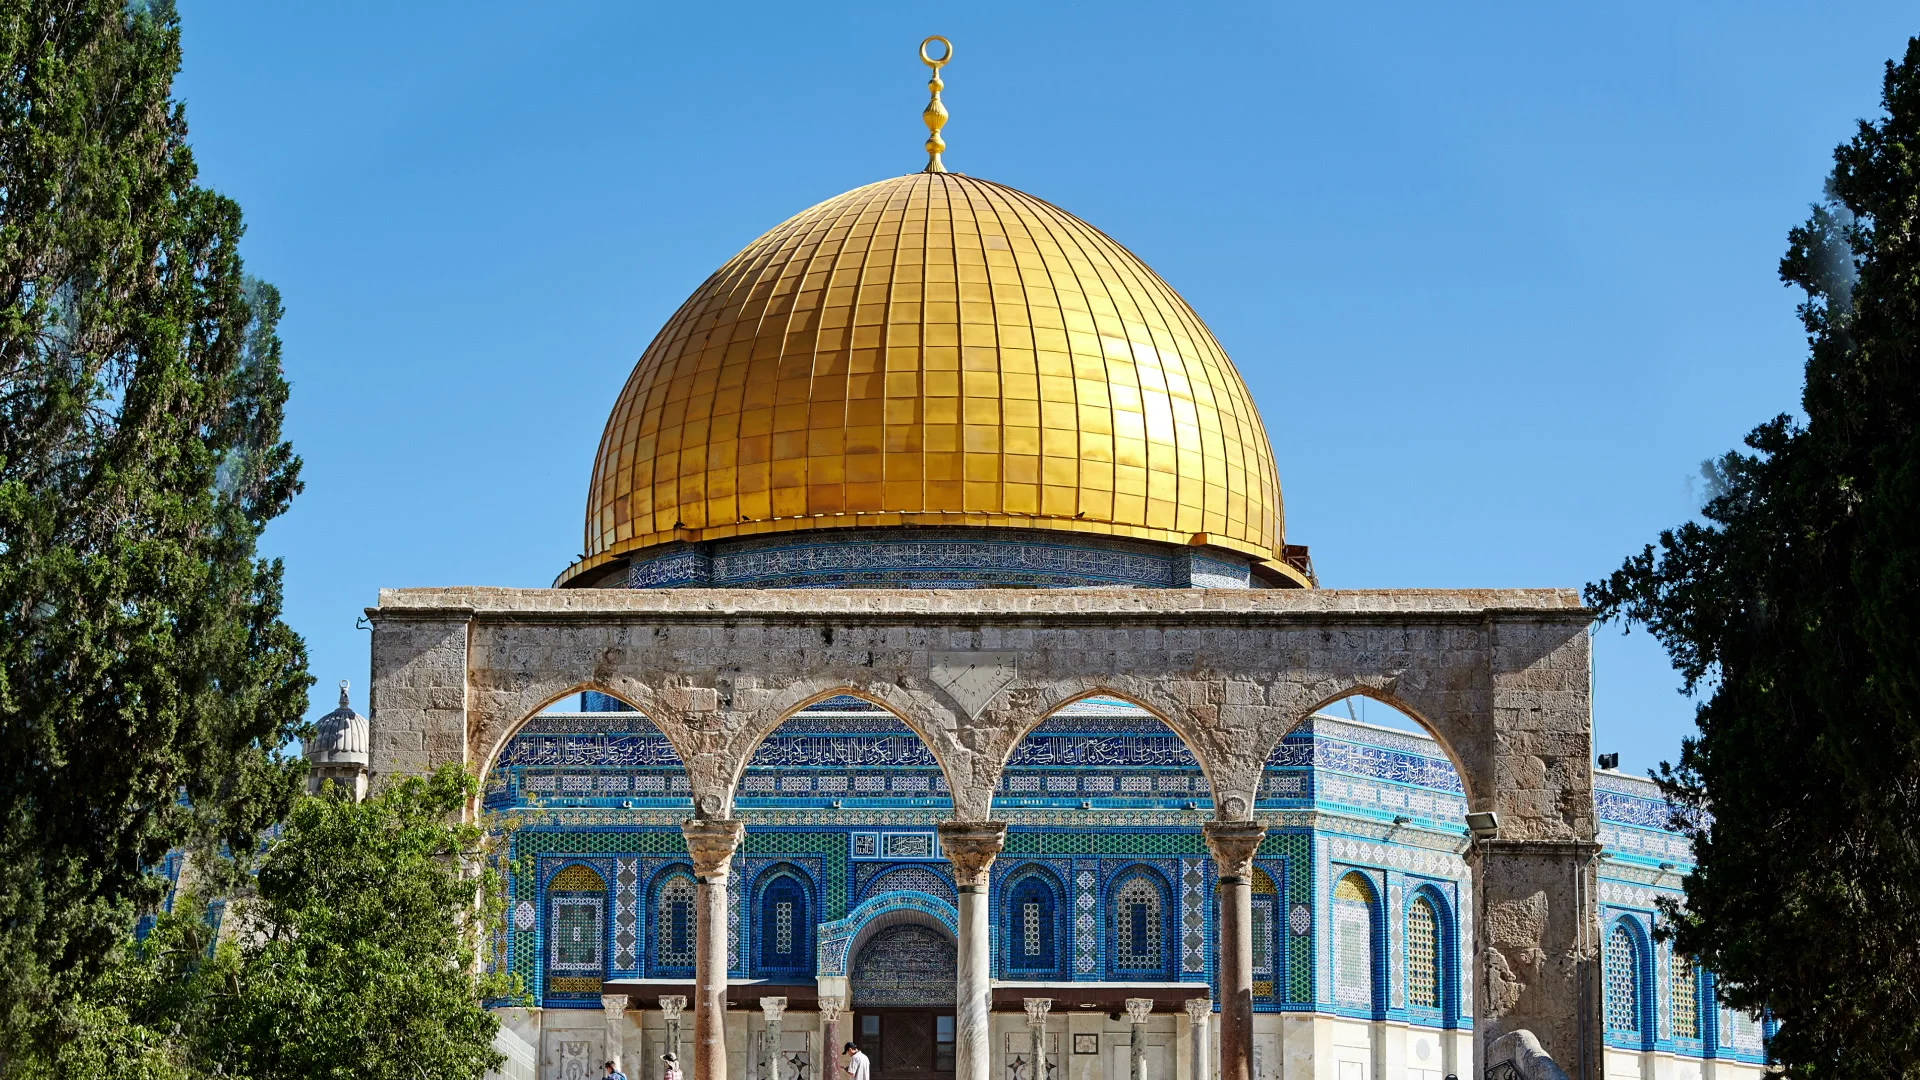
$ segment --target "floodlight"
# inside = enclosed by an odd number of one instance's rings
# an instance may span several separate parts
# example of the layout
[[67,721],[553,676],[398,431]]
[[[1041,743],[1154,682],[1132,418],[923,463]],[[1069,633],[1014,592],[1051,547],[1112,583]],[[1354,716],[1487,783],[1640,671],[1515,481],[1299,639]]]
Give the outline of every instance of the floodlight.
[[1499,828],[1497,815],[1489,810],[1481,812],[1470,812],[1465,815],[1466,825],[1475,840],[1492,840],[1498,836]]

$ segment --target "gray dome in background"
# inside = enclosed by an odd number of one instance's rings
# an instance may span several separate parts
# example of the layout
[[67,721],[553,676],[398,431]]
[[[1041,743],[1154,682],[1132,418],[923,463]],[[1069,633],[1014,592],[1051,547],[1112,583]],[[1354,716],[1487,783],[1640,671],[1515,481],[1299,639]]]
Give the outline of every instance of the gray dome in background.
[[303,755],[308,761],[317,764],[350,764],[365,765],[369,762],[370,732],[368,719],[353,710],[349,701],[349,683],[343,680],[340,684],[339,708],[318,719],[314,735],[305,745]]

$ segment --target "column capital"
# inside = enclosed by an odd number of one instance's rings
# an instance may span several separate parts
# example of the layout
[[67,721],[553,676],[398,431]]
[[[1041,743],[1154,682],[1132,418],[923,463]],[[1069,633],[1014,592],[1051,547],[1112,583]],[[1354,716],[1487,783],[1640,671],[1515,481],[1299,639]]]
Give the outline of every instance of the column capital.
[[759,999],[759,1003],[763,1012],[768,1020],[777,1021],[782,1015],[787,1007],[788,999],[783,996],[766,996]]
[[630,1000],[628,995],[608,995],[602,994],[601,1003],[609,1022],[617,1021],[622,1018],[629,1006]]
[[658,999],[659,1007],[665,1020],[669,1022],[679,1022],[688,1000],[685,995],[665,995]]
[[1154,1002],[1152,998],[1127,998],[1124,1003],[1131,1023],[1137,1025],[1147,1023],[1153,1010]]
[[1044,1025],[1054,999],[1041,997],[1027,997],[1022,999],[1024,1008],[1030,1025]]
[[1186,1012],[1191,1022],[1196,1025],[1204,1024],[1210,1019],[1213,1007],[1211,999],[1207,997],[1188,998],[1183,1003]]
[[682,823],[682,832],[694,865],[695,875],[702,880],[713,879],[724,880],[728,873],[731,861],[744,835],[744,823],[735,819],[690,819]]
[[830,1025],[839,1021],[840,1014],[846,1005],[845,999],[840,997],[822,997],[818,999],[817,1008],[822,1020]]
[[1251,879],[1253,858],[1267,834],[1267,824],[1260,821],[1210,821],[1203,824],[1204,837],[1221,881],[1246,881]]
[[942,849],[953,868],[956,885],[963,889],[986,887],[991,864],[1003,848],[1007,824],[999,821],[952,821],[941,823],[938,828]]

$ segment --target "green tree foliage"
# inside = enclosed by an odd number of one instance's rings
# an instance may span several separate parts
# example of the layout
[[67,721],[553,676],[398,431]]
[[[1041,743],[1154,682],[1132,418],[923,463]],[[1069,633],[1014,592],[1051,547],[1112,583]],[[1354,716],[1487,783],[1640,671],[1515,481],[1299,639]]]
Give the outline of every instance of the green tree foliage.
[[213,1076],[255,1080],[470,1080],[502,1060],[490,1047],[498,1023],[480,1002],[509,993],[506,976],[482,973],[478,950],[504,914],[498,875],[481,871],[488,850],[482,829],[455,823],[478,785],[455,765],[428,777],[403,779],[361,804],[314,796],[298,801],[283,832],[267,845],[254,892],[229,904],[220,943],[210,956],[208,922],[192,913],[165,917],[143,943],[126,945],[72,1037],[53,1058],[37,1061],[28,1075],[137,1077],[146,1080]]
[[182,108],[169,97],[180,59],[178,22],[170,6],[110,0],[0,0],[0,498],[0,1069],[25,1041],[46,1041],[123,936],[162,893],[148,870],[170,849],[198,840],[246,851],[298,794],[298,768],[275,753],[296,731],[308,684],[303,643],[281,620],[281,566],[256,557],[256,540],[296,492],[298,463],[283,440],[278,295],[242,274],[239,207],[197,184]]
[[1686,909],[1670,911],[1676,947],[1720,973],[1725,998],[1738,1007],[1768,1009],[1782,1025],[1772,1050],[1791,1075],[1809,1077],[1920,1077],[1920,653],[1920,39],[1914,39],[1900,64],[1888,64],[1883,91],[1884,112],[1838,149],[1826,199],[1791,236],[1781,278],[1806,292],[1800,311],[1810,344],[1800,422],[1782,415],[1751,432],[1747,447],[1707,466],[1714,490],[1700,521],[1678,526],[1587,593],[1600,612],[1649,627],[1699,697],[1698,734],[1659,778],[1680,810],[1712,812],[1691,830],[1697,868],[1686,880]]

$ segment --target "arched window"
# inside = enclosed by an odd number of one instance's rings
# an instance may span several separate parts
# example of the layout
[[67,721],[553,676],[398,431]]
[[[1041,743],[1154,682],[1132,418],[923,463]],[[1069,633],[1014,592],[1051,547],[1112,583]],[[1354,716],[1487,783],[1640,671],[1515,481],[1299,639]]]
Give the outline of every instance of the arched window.
[[1058,894],[1051,881],[1043,873],[1031,872],[1018,877],[1007,891],[1004,912],[1008,970],[1030,975],[1059,971]]
[[809,970],[812,921],[810,915],[807,889],[792,872],[779,872],[768,879],[761,892],[758,927],[760,967],[767,972],[800,973]]
[[1376,1001],[1375,956],[1374,942],[1377,894],[1365,875],[1351,873],[1338,880],[1333,893],[1334,996],[1337,1004],[1357,1009],[1374,1010]]
[[1607,938],[1604,955],[1604,1003],[1605,1025],[1609,1032],[1632,1034],[1640,1032],[1641,998],[1640,967],[1640,945],[1637,937],[1623,921],[1617,923]]
[[574,864],[559,871],[548,882],[549,921],[548,925],[547,992],[550,996],[599,995],[605,970],[605,924],[606,884],[599,874],[584,864]]
[[1276,928],[1278,893],[1272,877],[1256,866],[1252,876],[1251,892],[1253,973],[1254,993],[1256,997],[1274,997],[1281,963],[1277,953]]
[[1166,901],[1165,892],[1158,879],[1148,872],[1136,872],[1123,879],[1113,893],[1113,937],[1112,966],[1116,972],[1162,974],[1166,971],[1165,929]]
[[1689,958],[1676,952],[1669,956],[1669,988],[1671,1000],[1672,1031],[1675,1038],[1693,1040],[1701,1039],[1698,968]]
[[1408,911],[1406,933],[1408,1003],[1412,1008],[1437,1010],[1441,1007],[1443,979],[1441,969],[1442,954],[1439,917],[1431,900],[1425,896],[1417,896]]
[[696,892],[694,879],[685,870],[675,870],[668,875],[659,889],[655,925],[655,967],[662,969],[691,969],[694,965],[696,925]]

